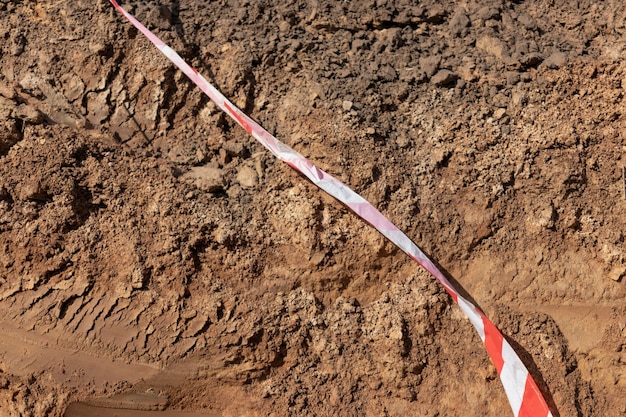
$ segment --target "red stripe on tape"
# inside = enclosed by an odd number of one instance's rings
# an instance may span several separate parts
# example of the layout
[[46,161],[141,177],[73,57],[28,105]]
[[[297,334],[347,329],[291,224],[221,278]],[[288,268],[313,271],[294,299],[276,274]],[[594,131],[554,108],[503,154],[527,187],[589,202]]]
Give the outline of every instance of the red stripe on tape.
[[250,134],[252,134],[252,129],[239,113],[228,104],[228,102],[224,102],[224,106],[227,110],[230,115]]
[[503,336],[492,322],[483,314],[481,314],[482,322],[483,320],[485,339],[484,344],[496,368],[498,375],[500,375],[504,364],[504,360],[502,356]]
[[550,414],[549,409],[540,391],[535,382],[529,374],[526,383],[522,400],[522,404],[519,411],[518,417],[531,417],[540,415],[545,416]]

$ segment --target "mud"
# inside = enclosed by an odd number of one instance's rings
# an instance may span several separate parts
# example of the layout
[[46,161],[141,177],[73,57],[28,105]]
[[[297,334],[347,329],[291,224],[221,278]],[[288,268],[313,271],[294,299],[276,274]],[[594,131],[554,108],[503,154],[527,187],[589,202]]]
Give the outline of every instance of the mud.
[[[304,415],[506,415],[510,409],[495,370],[471,325],[432,278],[365,224],[263,150],[228,119],[105,1],[41,2],[0,1],[0,343],[0,416],[147,415],[151,416]],[[626,260],[624,256],[626,121],[623,111],[626,82],[626,7],[619,1],[486,0],[479,2],[392,1],[318,2],[177,1],[121,3],[244,110],[282,140],[369,199],[430,255],[497,324],[527,365],[556,416],[621,416],[626,410]]]

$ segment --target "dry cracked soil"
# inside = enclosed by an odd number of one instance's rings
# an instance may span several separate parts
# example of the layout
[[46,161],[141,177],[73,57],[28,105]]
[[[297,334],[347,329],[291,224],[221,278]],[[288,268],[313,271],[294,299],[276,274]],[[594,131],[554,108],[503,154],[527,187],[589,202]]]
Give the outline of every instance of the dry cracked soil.
[[[475,331],[435,280],[362,221],[273,157],[223,114],[105,1],[1,1],[0,9],[0,416],[38,416],[493,416],[512,415],[500,381]],[[626,411],[626,178],[626,95],[626,8],[622,0],[328,1],[125,1],[121,3],[265,128],[366,197],[415,241],[493,319],[529,368],[555,416],[623,416]]]

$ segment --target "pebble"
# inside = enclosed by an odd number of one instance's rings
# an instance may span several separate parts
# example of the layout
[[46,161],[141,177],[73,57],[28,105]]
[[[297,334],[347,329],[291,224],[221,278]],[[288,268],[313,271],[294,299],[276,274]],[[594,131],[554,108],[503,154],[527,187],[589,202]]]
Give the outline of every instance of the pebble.
[[554,207],[551,205],[539,212],[537,221],[538,225],[546,229],[550,229],[554,227],[554,221],[556,213]]
[[16,103],[13,101],[0,96],[0,119],[2,120],[6,120],[12,117],[16,106]]
[[252,168],[247,166],[243,166],[239,171],[236,177],[236,181],[243,187],[251,188],[256,186],[258,183],[258,175],[256,171]]
[[420,69],[424,72],[427,77],[431,77],[436,74],[439,69],[441,62],[441,55],[434,55],[426,57],[419,59],[419,63]]
[[626,276],[626,267],[622,266],[619,267],[615,268],[614,268],[609,275],[612,280],[616,282],[620,282],[621,279],[625,276]]
[[223,172],[221,169],[208,166],[193,167],[188,173],[184,174],[181,178],[186,181],[194,185],[201,190],[213,193],[224,191],[225,184]]
[[504,43],[499,39],[494,37],[484,36],[476,41],[476,47],[483,50],[489,54],[493,55],[501,61],[506,61],[508,57],[507,49]]
[[85,90],[85,85],[81,79],[76,74],[68,73],[61,77],[61,82],[63,86],[63,92],[66,98],[71,101],[75,101],[82,96]]
[[451,71],[446,69],[441,69],[432,77],[431,81],[434,85],[439,86],[445,86],[450,84],[456,81],[458,77],[456,74]]
[[41,112],[31,105],[25,104],[20,104],[14,111],[14,117],[21,119],[25,122],[32,124],[39,124],[43,122],[44,118]]
[[565,65],[567,61],[567,57],[565,53],[561,52],[555,52],[549,56],[543,63],[543,67],[544,66],[551,69],[557,69]]
[[499,120],[503,118],[506,114],[506,109],[502,108],[499,108],[495,110],[493,114],[493,118],[496,120]]
[[20,200],[25,201],[29,200],[32,201],[43,201],[47,199],[47,195],[42,185],[39,181],[32,181],[24,184],[19,190],[18,196]]
[[455,36],[460,36],[467,32],[467,29],[470,25],[470,21],[462,6],[457,6],[457,8],[449,22],[450,32]]
[[521,57],[521,64],[525,66],[526,67],[534,67],[538,65],[542,62],[543,58],[537,53],[531,53]]
[[343,110],[345,111],[349,111],[352,109],[353,103],[352,101],[344,100],[342,104]]
[[242,143],[234,141],[226,141],[222,146],[222,147],[226,152],[228,155],[232,156],[243,157],[246,155],[247,151],[245,147]]

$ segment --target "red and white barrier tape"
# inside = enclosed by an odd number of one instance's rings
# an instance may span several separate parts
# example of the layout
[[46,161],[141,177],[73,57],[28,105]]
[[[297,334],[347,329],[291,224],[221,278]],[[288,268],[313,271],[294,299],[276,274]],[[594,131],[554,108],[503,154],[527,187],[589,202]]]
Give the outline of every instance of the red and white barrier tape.
[[114,7],[122,14],[140,31],[171,61],[180,69],[225,112],[278,158],[305,176],[317,186],[350,208],[429,272],[439,281],[465,314],[476,329],[487,350],[497,370],[514,413],[515,417],[544,417],[552,415],[540,391],[521,360],[494,324],[486,317],[484,313],[464,298],[460,294],[433,263],[411,240],[372,205],[344,184],[313,164],[300,154],[281,142],[245,114],[226,98],[201,75],[184,61],[179,55],[131,15],[118,5],[115,0],[110,0]]

